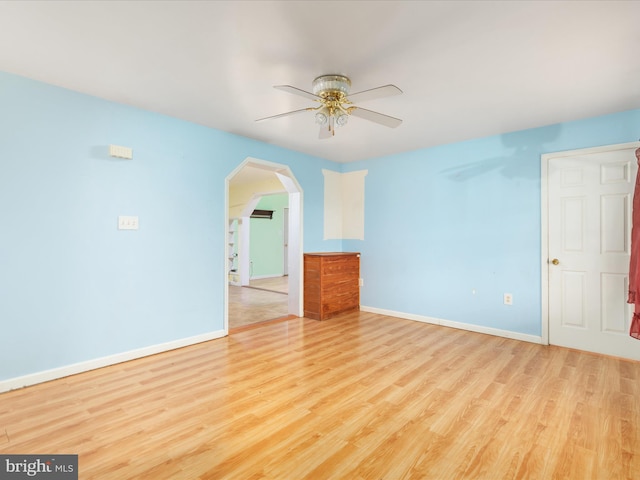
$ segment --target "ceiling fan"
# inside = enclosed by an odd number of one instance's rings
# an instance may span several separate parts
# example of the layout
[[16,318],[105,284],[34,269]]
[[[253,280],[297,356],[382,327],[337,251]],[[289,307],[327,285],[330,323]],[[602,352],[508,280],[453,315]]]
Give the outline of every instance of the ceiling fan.
[[345,126],[350,116],[358,117],[392,128],[398,127],[402,123],[401,119],[393,117],[353,105],[353,101],[360,102],[395,95],[401,94],[402,90],[391,84],[362,91],[349,95],[351,84],[350,79],[343,75],[331,74],[317,77],[312,84],[313,93],[288,85],[278,85],[274,88],[310,99],[320,103],[315,107],[309,107],[263,118],[255,121],[263,121],[293,115],[304,112],[315,111],[315,122],[320,125],[320,131],[319,138],[329,138],[335,135],[335,127]]

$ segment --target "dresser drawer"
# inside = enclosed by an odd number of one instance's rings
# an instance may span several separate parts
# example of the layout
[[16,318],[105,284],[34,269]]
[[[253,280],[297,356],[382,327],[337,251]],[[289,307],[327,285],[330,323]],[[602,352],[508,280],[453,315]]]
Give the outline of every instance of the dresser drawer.
[[304,311],[305,317],[322,320],[350,311],[359,310],[359,276],[360,254],[353,252],[337,252],[335,253],[314,253],[304,254]]

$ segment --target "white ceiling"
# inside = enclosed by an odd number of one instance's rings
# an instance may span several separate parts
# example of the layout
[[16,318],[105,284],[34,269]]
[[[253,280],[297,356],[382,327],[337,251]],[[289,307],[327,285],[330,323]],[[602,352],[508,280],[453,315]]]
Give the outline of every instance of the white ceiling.
[[[276,177],[272,169],[265,169],[250,165],[244,165],[241,170],[236,173],[230,180],[230,187],[242,185],[253,184],[257,187],[262,187],[262,183],[274,180]],[[285,187],[280,184],[279,191],[286,192]],[[277,183],[278,179],[274,181]]]
[[[114,101],[165,114],[339,162],[346,162],[631,109],[640,108],[640,1],[464,1],[249,1],[74,1],[0,1],[0,69]],[[257,123],[255,119],[309,106],[314,102],[271,88],[286,83],[309,91],[316,75],[341,72],[351,78],[354,92],[392,83],[404,90],[403,95],[370,101],[361,106],[405,120],[398,129],[389,129],[355,117],[331,139],[319,140],[312,113]]]

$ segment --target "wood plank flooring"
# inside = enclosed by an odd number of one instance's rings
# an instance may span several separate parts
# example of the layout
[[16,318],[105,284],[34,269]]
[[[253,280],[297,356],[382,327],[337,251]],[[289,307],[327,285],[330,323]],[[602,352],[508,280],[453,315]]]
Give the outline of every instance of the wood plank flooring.
[[288,316],[288,276],[260,279],[251,279],[250,287],[229,286],[229,328],[232,330],[249,325],[260,323],[265,321]]
[[283,276],[271,277],[266,278],[254,279],[250,279],[250,287],[261,289],[269,291],[279,292],[284,294],[288,294],[289,286],[289,278],[287,274]]
[[640,363],[440,327],[368,313],[359,312],[323,321],[300,319],[266,325],[220,339],[11,392],[0,395],[0,453],[79,453],[80,479],[459,479],[636,479],[640,477]]

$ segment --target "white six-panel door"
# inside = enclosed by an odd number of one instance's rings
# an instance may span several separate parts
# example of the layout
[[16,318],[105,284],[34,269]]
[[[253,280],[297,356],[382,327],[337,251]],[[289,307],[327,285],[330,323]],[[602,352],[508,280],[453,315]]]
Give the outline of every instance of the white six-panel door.
[[631,338],[628,332],[633,309],[627,302],[632,203],[637,166],[633,148],[547,158],[548,200],[548,296],[549,344],[640,360],[640,342]]

